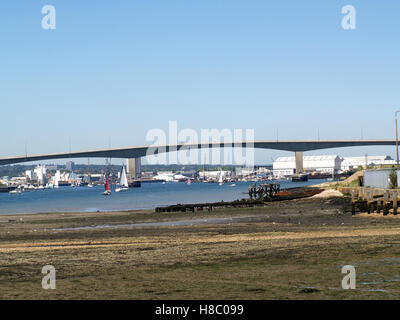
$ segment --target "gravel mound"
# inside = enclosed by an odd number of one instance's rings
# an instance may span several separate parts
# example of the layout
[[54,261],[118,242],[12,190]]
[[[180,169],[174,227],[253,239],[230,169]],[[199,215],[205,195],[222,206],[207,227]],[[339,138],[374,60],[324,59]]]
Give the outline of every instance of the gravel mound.
[[338,197],[342,197],[343,195],[342,193],[336,190],[330,189],[322,192],[311,197],[312,198],[327,198]]

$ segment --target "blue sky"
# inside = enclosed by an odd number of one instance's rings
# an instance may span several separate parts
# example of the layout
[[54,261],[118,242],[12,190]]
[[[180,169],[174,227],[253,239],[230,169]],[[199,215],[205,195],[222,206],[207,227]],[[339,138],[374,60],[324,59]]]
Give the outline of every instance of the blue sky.
[[[179,128],[192,128],[199,131],[203,128],[255,128],[255,139],[276,139],[277,128],[281,139],[316,139],[318,130],[321,139],[360,139],[362,130],[364,138],[394,138],[394,110],[400,109],[399,88],[400,61],[399,57],[400,3],[394,0],[332,0],[284,1],[236,0],[90,1],[58,0],[36,1],[6,1],[0,2],[0,98],[2,134],[0,156],[24,155],[26,142],[29,154],[69,151],[69,140],[72,150],[79,150],[148,144],[145,139],[147,131],[154,128],[168,129],[168,120],[177,120]],[[337,154],[341,155],[394,154],[394,147],[324,150],[309,154]],[[42,7],[48,3],[56,7],[56,30],[41,29]],[[357,30],[343,30],[341,7],[349,4],[356,8]],[[256,151],[256,163],[270,163],[272,158],[289,153],[277,151]]]

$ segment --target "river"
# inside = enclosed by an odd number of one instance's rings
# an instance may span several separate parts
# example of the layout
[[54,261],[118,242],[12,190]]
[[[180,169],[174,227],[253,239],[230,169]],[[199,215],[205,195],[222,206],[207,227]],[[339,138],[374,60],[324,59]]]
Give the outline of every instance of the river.
[[[254,182],[236,182],[233,187],[231,182],[220,186],[216,183],[191,183],[190,185],[183,183],[168,182],[164,184],[160,183],[143,183],[141,188],[132,188],[125,192],[116,193],[114,192],[109,196],[104,196],[100,194],[104,191],[103,186],[96,186],[92,188],[86,187],[61,187],[57,189],[49,189],[33,191],[27,191],[21,194],[16,194],[0,193],[0,214],[34,213],[57,212],[81,212],[114,211],[149,209],[153,209],[158,206],[163,206],[175,204],[226,201],[230,201],[238,199],[247,198],[248,186],[254,184]],[[307,182],[294,182],[286,181],[278,181],[282,188],[298,187],[322,183],[327,180],[311,180]]]

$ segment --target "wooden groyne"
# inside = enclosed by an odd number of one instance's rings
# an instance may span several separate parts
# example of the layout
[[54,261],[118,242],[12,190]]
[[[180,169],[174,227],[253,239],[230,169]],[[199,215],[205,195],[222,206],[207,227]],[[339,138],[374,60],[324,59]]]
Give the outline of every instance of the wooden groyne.
[[292,189],[285,189],[278,192],[272,196],[265,197],[260,199],[244,199],[231,201],[227,202],[223,201],[211,203],[185,204],[180,204],[172,205],[164,207],[156,207],[154,212],[188,212],[207,211],[211,211],[218,208],[246,208],[258,206],[264,206],[270,202],[287,200],[291,200],[309,197],[322,192],[324,189],[310,188],[294,188]]
[[241,199],[243,200],[238,200],[227,202],[222,201],[220,202],[209,203],[187,204],[181,204],[173,205],[165,207],[156,207],[155,210],[157,212],[188,212],[207,211],[211,211],[217,208],[237,208],[252,207],[261,205],[265,205],[263,201],[255,200]]
[[387,215],[391,212],[394,216],[398,214],[399,190],[395,189],[386,189],[363,187],[357,187],[353,188],[347,187],[337,189],[341,192],[346,195],[351,196],[352,202],[352,214],[355,214],[357,209],[361,212],[366,212],[370,214],[375,212],[379,214]]

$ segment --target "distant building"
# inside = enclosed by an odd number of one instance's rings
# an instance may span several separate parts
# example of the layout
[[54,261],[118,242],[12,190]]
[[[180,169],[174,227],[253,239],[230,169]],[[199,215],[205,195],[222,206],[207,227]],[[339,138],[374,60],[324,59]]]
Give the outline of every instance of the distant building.
[[[330,174],[338,172],[341,168],[341,164],[342,160],[338,155],[324,155],[320,156],[304,156],[303,161],[303,167],[304,171],[311,171],[323,173],[330,173]],[[273,166],[273,170],[274,176],[286,176],[294,174],[296,169],[295,157],[280,157],[274,161]]]
[[90,177],[90,181],[93,182],[98,182],[102,180],[103,180],[104,176],[103,174],[91,174]]
[[216,171],[203,171],[199,172],[199,177],[203,179],[214,179],[214,180],[218,179],[221,174],[223,178],[230,176],[232,174],[231,171],[218,171],[214,170]]
[[152,178],[155,180],[160,180],[169,181],[173,181],[174,179],[174,173],[166,171],[162,172],[157,172],[159,173]]
[[253,175],[257,172],[253,169],[255,168],[246,168],[239,167],[235,168],[235,174],[238,176],[246,176]]
[[356,169],[360,166],[365,167],[367,164],[367,166],[372,165],[392,165],[396,164],[395,160],[394,160],[389,156],[388,155],[384,156],[369,156],[367,155],[363,157],[344,157],[342,160],[341,169],[342,171],[346,171],[354,169]]
[[266,173],[264,174],[269,174],[271,171],[269,168],[265,167],[261,167],[257,168],[257,173],[259,174]]
[[12,177],[9,181],[10,184],[13,185],[17,185],[21,184],[26,183],[27,178],[25,176],[21,177],[17,176],[18,177]]

